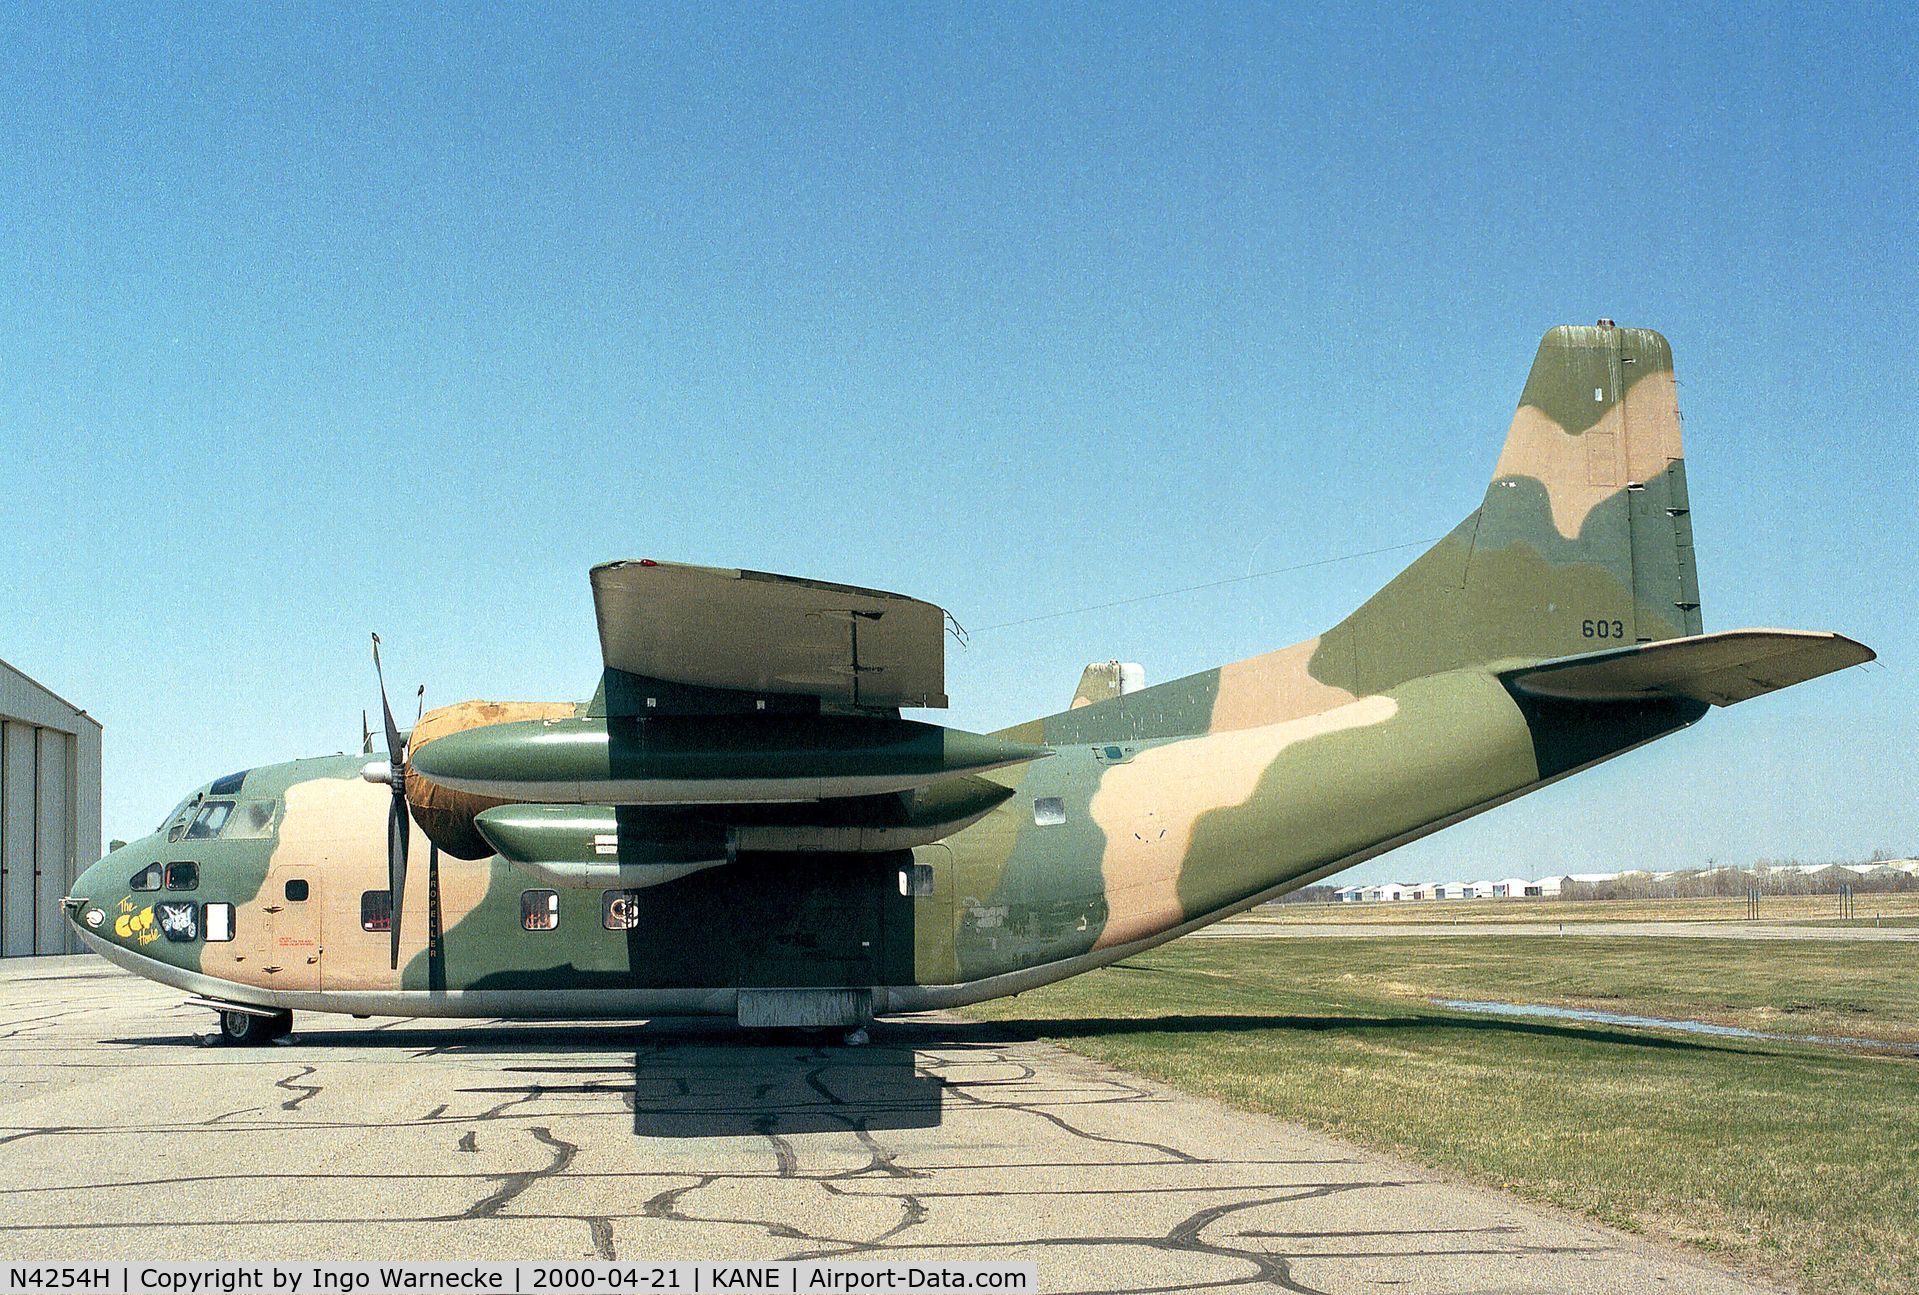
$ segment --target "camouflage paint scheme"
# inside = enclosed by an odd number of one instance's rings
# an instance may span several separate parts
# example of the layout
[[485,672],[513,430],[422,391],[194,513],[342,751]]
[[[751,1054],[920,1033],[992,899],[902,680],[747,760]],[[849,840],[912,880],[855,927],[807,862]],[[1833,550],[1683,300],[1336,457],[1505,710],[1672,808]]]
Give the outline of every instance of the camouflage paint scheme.
[[[1554,328],[1543,340],[1482,506],[1355,612],[1316,639],[1122,696],[1116,663],[1091,667],[1071,708],[997,735],[1052,749],[1050,757],[984,773],[989,808],[942,839],[894,851],[779,853],[752,850],[632,892],[639,923],[627,932],[602,927],[602,888],[561,889],[555,929],[523,930],[521,896],[541,882],[501,856],[439,857],[438,956],[425,919],[404,924],[400,970],[388,968],[388,935],[361,929],[362,893],[385,889],[387,788],[361,780],[364,754],[329,757],[252,770],[228,794],[271,806],[270,831],[260,839],[169,840],[169,825],[99,861],[78,883],[68,911],[92,947],[150,976],[214,998],[258,1005],[421,1015],[732,1013],[742,987],[859,989],[868,1014],[971,1002],[1080,973],[1321,878],[1698,720],[1708,704],[1681,689],[1622,701],[1537,697],[1515,682],[1537,663],[1702,633],[1671,351],[1657,332],[1608,326]],[[486,724],[599,715],[630,681],[609,675],[599,695],[580,705],[467,703],[428,715],[419,736]],[[148,910],[187,899],[235,904],[235,939],[222,943],[165,938]],[[193,895],[131,891],[128,881],[153,861],[199,864]],[[405,912],[428,913],[429,868],[409,871]],[[1849,645],[1800,678],[1871,657],[1868,649]],[[474,804],[414,805],[471,827]],[[411,857],[424,860],[430,842],[415,822]],[[288,899],[287,881],[309,884],[305,901]]]

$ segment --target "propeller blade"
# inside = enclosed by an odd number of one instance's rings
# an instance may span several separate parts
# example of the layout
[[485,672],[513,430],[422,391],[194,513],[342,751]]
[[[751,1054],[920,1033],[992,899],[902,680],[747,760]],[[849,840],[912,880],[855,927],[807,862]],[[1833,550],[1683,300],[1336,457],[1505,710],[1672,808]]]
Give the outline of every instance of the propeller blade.
[[403,767],[403,749],[400,735],[388,702],[381,664],[379,636],[375,632],[372,636],[373,653],[380,690],[388,753],[397,776]]
[[390,956],[392,969],[398,970],[402,907],[405,884],[409,838],[408,817],[404,796],[402,792],[393,797],[388,824],[388,853],[390,912]]

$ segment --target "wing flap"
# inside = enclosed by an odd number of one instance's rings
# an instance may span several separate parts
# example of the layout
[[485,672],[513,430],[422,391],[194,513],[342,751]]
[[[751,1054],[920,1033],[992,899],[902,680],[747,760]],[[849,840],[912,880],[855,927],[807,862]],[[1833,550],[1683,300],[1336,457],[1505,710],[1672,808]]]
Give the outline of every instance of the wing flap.
[[1678,638],[1552,660],[1505,674],[1510,685],[1533,696],[1590,701],[1628,701],[1678,697],[1724,707],[1874,659],[1876,654],[1864,645],[1837,633],[1762,629],[1747,629]]
[[815,696],[824,701],[865,708],[945,707],[944,674],[945,612],[933,604],[894,593],[759,572],[643,560],[608,563],[592,568],[591,577],[604,662],[610,669],[670,682],[737,691]]

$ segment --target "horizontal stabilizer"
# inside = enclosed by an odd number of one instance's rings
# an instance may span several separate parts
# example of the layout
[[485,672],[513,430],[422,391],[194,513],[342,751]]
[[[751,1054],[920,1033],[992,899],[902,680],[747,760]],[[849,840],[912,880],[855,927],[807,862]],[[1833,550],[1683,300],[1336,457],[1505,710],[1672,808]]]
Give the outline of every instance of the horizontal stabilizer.
[[1876,654],[1868,647],[1836,633],[1756,629],[1748,629],[1677,638],[1561,658],[1506,674],[1505,678],[1515,689],[1533,696],[1586,701],[1624,701],[1684,698],[1719,706],[1730,705],[1874,659]]

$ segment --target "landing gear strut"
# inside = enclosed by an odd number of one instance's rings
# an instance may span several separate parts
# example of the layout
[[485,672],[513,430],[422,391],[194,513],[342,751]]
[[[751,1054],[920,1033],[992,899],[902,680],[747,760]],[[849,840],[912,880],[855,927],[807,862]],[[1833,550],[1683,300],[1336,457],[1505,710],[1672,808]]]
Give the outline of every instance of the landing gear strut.
[[257,1046],[287,1035],[291,1030],[292,1012],[283,1010],[266,1017],[232,1009],[223,1009],[219,1014],[221,1036],[226,1043],[239,1046]]

